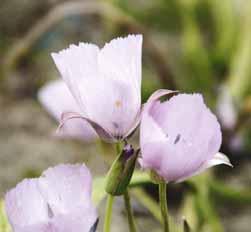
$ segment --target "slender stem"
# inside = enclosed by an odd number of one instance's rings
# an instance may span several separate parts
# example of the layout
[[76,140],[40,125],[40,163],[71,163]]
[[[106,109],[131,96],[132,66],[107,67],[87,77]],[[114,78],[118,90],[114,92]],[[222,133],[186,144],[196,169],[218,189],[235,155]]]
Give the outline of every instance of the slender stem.
[[169,232],[169,228],[168,213],[167,201],[166,188],[166,184],[165,182],[161,182],[160,184],[159,182],[159,199],[161,211],[163,222],[164,228],[164,232]]
[[[128,219],[129,228],[130,232],[136,232],[136,226],[131,205],[130,198],[130,196],[128,190],[126,190],[124,194],[123,194],[125,206],[126,211]],[[120,142],[119,141],[116,145],[116,150],[118,155],[120,155],[121,152],[123,148],[123,144]]]
[[119,156],[123,148],[123,146],[122,142],[118,142],[117,144],[116,142],[116,152],[118,156]]
[[[111,227],[112,211],[113,204],[114,200],[114,196],[113,196],[109,194],[108,194],[106,206],[105,216],[104,225],[103,231],[106,232],[110,232]],[[116,144],[116,152],[118,156],[121,153],[122,147],[121,143],[119,142],[117,143]]]
[[134,232],[138,231],[136,229],[135,219],[134,221],[133,213],[130,200],[130,196],[128,190],[124,193],[124,198],[125,206],[127,214],[128,219],[129,227],[130,232]]
[[106,232],[110,232],[111,224],[112,213],[112,209],[114,198],[112,195],[108,194],[106,206],[105,219],[104,223],[104,227],[103,231]]

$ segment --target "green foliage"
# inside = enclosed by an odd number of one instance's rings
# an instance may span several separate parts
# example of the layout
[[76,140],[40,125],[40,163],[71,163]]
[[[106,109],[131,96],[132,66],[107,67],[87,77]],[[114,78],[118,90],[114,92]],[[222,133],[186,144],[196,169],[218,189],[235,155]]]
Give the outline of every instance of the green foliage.
[[180,14],[182,14],[176,0],[166,0],[144,1],[141,2],[133,1],[113,0],[109,2],[111,2],[121,9],[126,13],[134,18],[141,23],[149,27],[149,26],[153,28],[164,32],[168,31],[177,32],[180,30],[181,26]]
[[212,179],[209,181],[210,190],[215,199],[219,202],[224,203],[229,203],[238,205],[242,204],[246,205],[247,204],[251,204],[251,188],[239,189],[237,189],[233,187],[227,185],[218,180]]
[[11,232],[11,229],[9,224],[8,223],[7,217],[5,213],[4,204],[3,200],[0,200],[0,231],[3,232]]
[[[92,192],[93,199],[96,205],[97,205],[104,199],[107,194],[105,190],[106,182],[106,177],[104,176],[100,176],[102,177],[98,177],[94,178],[93,185],[93,194]],[[134,171],[129,187],[135,187],[141,185],[145,183],[150,183],[151,181],[149,176],[148,173],[138,171]]]
[[251,32],[250,28],[251,18],[251,2],[248,2],[245,11],[244,9],[244,14],[242,23],[240,27],[240,34],[239,43],[236,50],[230,69],[230,73],[228,82],[231,93],[237,101],[242,102],[248,94],[251,95],[251,80],[250,82],[251,76]]

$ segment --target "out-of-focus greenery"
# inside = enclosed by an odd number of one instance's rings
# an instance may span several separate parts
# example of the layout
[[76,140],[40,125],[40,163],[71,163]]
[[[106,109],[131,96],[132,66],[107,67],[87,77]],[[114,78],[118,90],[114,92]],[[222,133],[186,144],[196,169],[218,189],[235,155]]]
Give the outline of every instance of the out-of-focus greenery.
[[219,85],[225,84],[228,90],[235,99],[235,101],[242,100],[250,93],[250,50],[250,3],[243,3],[242,1],[228,0],[219,1],[213,0],[176,0],[138,1],[138,4],[133,1],[111,0],[111,2],[135,19],[138,22],[148,28],[152,32],[157,34],[165,41],[165,45],[168,49],[164,55],[169,62],[170,74],[174,80],[178,89],[189,91],[198,91],[204,93],[207,98],[208,102],[215,103],[218,92]]
[[[201,92],[205,97],[206,101],[215,112],[219,114],[219,119],[222,123],[224,133],[224,138],[223,145],[227,152],[233,153],[246,151],[249,150],[250,136],[244,136],[251,130],[249,122],[251,111],[250,103],[251,85],[251,32],[250,25],[251,3],[239,0],[225,0],[221,1],[213,0],[174,0],[138,1],[109,0],[105,1],[111,3],[132,19],[131,22],[139,25],[138,27],[128,26],[129,30],[133,32],[139,28],[145,33],[145,52],[156,71],[153,75],[157,77],[161,86],[167,88],[173,88],[188,92]],[[235,120],[231,126],[225,125],[225,121],[232,117],[226,107],[231,109],[234,113]],[[158,55],[161,65],[156,65],[153,60],[157,57],[152,51],[153,48],[147,40],[151,40],[155,47],[155,51]],[[149,93],[151,92],[148,83],[148,91],[143,91],[143,99],[147,99]],[[231,149],[237,144],[233,145],[235,140],[239,141],[237,149]],[[144,73],[148,74],[149,66],[144,66]],[[148,78],[143,79],[143,85],[148,82]],[[227,100],[222,102],[222,96],[226,96]],[[222,112],[216,112],[218,108],[222,108]]]
[[10,232],[11,230],[9,225],[7,219],[4,208],[4,203],[1,199],[0,201],[0,231],[3,232]]
[[[250,79],[251,73],[250,67],[251,33],[249,28],[251,7],[249,2],[245,3],[241,0],[225,0],[221,1],[213,0],[169,0],[141,1],[105,0],[101,1],[92,1],[90,9],[82,13],[81,10],[74,12],[74,7],[69,5],[75,1],[70,1],[63,7],[58,6],[52,7],[46,5],[48,9],[48,17],[55,15],[56,20],[46,21],[46,17],[37,20],[38,24],[33,25],[15,42],[6,44],[7,35],[2,35],[2,46],[7,56],[3,58],[2,75],[8,76],[9,72],[19,66],[21,59],[30,55],[34,61],[41,58],[41,48],[51,46],[59,36],[61,44],[62,32],[67,37],[66,27],[61,25],[70,24],[73,28],[82,20],[81,15],[92,13],[101,16],[101,21],[105,30],[105,36],[99,36],[105,38],[117,35],[137,32],[145,34],[145,46],[144,51],[146,55],[143,74],[150,75],[151,80],[159,80],[159,85],[152,85],[153,90],[160,86],[168,88],[175,88],[183,91],[196,92],[202,92],[208,102],[213,108],[216,104],[221,90],[220,86],[225,86],[224,91],[229,92],[238,112],[245,104],[245,100],[251,93]],[[151,93],[151,87],[148,83],[148,78],[143,78],[143,100]],[[41,81],[35,80],[39,86]],[[98,3],[102,9],[100,11]],[[32,43],[27,45],[27,41]],[[6,45],[10,45],[8,50]]]

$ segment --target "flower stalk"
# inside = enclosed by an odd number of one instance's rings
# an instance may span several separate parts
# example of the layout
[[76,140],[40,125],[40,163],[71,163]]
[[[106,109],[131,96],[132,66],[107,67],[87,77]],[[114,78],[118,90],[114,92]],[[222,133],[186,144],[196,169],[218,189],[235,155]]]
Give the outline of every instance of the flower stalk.
[[124,197],[125,207],[128,219],[129,229],[130,232],[134,232],[138,231],[136,229],[136,224],[134,219],[132,207],[131,208],[130,196],[128,190],[126,190],[123,196]]
[[124,199],[126,211],[128,217],[128,221],[130,232],[136,232],[136,228],[133,216],[132,207],[131,208],[130,197],[127,188],[129,184],[134,170],[138,152],[135,152],[132,146],[128,144],[123,145],[122,141],[121,142],[116,143],[116,149],[117,157],[110,169],[107,176],[106,191],[108,194],[107,204],[106,211],[104,228],[104,232],[110,232],[111,219],[112,209],[113,200],[115,196],[124,196]]
[[160,206],[162,217],[164,228],[163,232],[169,232],[169,227],[168,212],[167,201],[167,197],[166,192],[167,186],[165,182],[160,182],[159,185],[159,200]]
[[103,231],[106,232],[110,232],[111,227],[112,211],[113,204],[114,200],[114,196],[113,196],[109,194],[108,194],[106,206],[105,217],[104,223],[104,227]]

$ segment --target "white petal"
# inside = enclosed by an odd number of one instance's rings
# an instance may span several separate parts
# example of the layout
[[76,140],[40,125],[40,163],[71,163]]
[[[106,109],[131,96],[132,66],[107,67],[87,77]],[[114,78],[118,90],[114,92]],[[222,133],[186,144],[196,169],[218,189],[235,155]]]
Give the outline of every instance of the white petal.
[[167,138],[163,131],[153,119],[149,114],[149,112],[148,111],[144,111],[142,115],[142,118],[140,128],[140,135],[141,149],[146,144],[154,142],[163,142],[167,140]]
[[72,95],[64,81],[60,80],[53,80],[55,81],[51,81],[39,90],[38,94],[38,98],[41,103],[57,121],[59,121],[62,113],[66,111],[78,112],[79,113],[81,112],[80,109]]
[[91,119],[101,125],[116,137],[122,137],[130,132],[135,125],[141,105],[141,64],[142,36],[138,35],[134,36],[132,35],[125,38],[120,38],[112,40],[110,43],[106,44],[99,54],[98,59],[98,64],[100,77],[98,82],[88,83],[88,88],[91,88],[88,92],[88,111]]
[[[142,157],[141,162],[142,166],[152,167],[158,173],[162,175],[166,181],[175,181],[191,175],[195,172],[208,160],[212,158],[219,149],[221,142],[221,133],[220,126],[216,118],[204,104],[202,96],[198,94],[179,94],[164,102],[157,101],[158,98],[164,95],[169,94],[173,95],[174,93],[164,90],[159,90],[151,96],[145,106],[142,114],[140,138],[140,142],[142,150]],[[158,161],[155,160],[155,156]]]
[[96,45],[84,43],[80,43],[79,46],[74,45],[70,45],[70,47],[58,53],[51,53],[52,57],[57,67],[63,78],[67,84],[80,107],[82,111],[86,112],[85,105],[85,97],[87,90],[88,92],[87,86],[90,81],[97,81],[98,75],[98,62],[97,58],[98,58],[99,49]]
[[222,153],[218,152],[219,153],[216,153],[212,159],[206,162],[195,172],[188,176],[183,177],[176,182],[181,182],[193,176],[199,175],[201,173],[214,166],[223,164],[227,165],[231,167],[233,167],[233,166],[230,161],[228,157]]
[[52,54],[52,56],[66,82],[81,108],[85,113],[86,117],[100,125],[106,130],[116,137],[122,137],[130,132],[135,125],[141,104],[141,64],[142,36],[138,35],[134,36],[132,35],[125,38],[118,38],[105,45],[103,49],[99,50],[97,46],[81,43],[77,46],[73,45],[70,48],[56,54]]
[[195,171],[206,161],[212,158],[219,150],[221,143],[221,133],[220,126],[216,118],[203,102],[203,97],[199,94],[180,94],[175,96],[174,96],[168,101],[163,102],[159,106],[155,104],[151,111],[151,114],[155,121],[161,128],[169,138],[169,154],[172,158],[166,158],[163,164],[163,170],[166,169],[167,174],[171,175],[171,173],[176,174],[172,177],[178,178],[189,175]]
[[67,215],[60,215],[54,218],[53,221],[53,228],[54,226],[56,232],[90,232],[91,227],[94,225],[97,219],[97,213],[95,209],[93,208],[87,208],[89,209],[81,210],[81,209],[71,213]]
[[170,97],[179,92],[175,91],[164,89],[159,89],[152,94],[144,105],[142,111],[142,116],[140,128],[140,137],[141,147],[145,144],[150,143],[156,141],[165,142],[167,139],[167,137],[163,131],[156,122],[155,122],[150,114],[153,107],[153,106],[157,107],[161,104],[160,103],[159,99],[164,96]]
[[20,227],[16,227],[16,229],[12,232],[50,232],[54,231],[52,232],[58,232],[52,229],[54,229],[51,224],[46,222],[47,223],[43,222],[45,223],[39,223],[32,225],[24,226]]
[[[40,90],[38,94],[38,98],[41,103],[54,118],[58,121],[60,121],[60,118],[63,113],[68,111],[80,113],[80,109],[75,100],[64,81],[60,80],[55,80],[57,81],[52,81],[47,84]],[[97,139],[97,135],[91,126],[86,121],[75,119],[68,123],[61,132],[57,135],[61,137],[66,138],[70,137],[79,139],[83,141],[89,141]]]
[[141,116],[142,110],[140,109],[136,116],[134,123],[129,131],[125,134],[124,138],[130,137],[132,134],[133,136],[133,134],[139,125],[141,120]]
[[231,167],[233,167],[233,166],[230,161],[228,157],[222,153],[218,152],[219,153],[216,153],[214,157],[203,165],[202,168],[202,169],[206,169],[217,165],[223,164],[227,165]]
[[141,83],[142,51],[142,42],[143,40],[142,35],[130,35],[125,38],[120,38],[114,39],[105,45],[101,50],[99,56],[99,66],[102,71],[102,75],[108,80],[120,80],[126,83],[130,82],[135,89],[140,98]]
[[55,215],[65,214],[70,213],[78,208],[83,209],[88,209],[92,205],[91,200],[91,176],[89,170],[83,165],[59,165],[53,168],[50,168],[43,173],[39,180],[39,186],[44,198],[46,199],[52,210]]
[[8,192],[5,197],[5,205],[8,218],[14,230],[19,227],[19,228],[23,227],[42,223],[48,221],[48,215],[47,204],[44,200],[40,192],[38,187],[38,183],[37,179],[28,179],[24,180],[20,183],[13,189]]
[[122,137],[130,131],[134,126],[137,119],[138,114],[140,110],[140,99],[136,98],[131,86],[129,84],[119,81],[113,81],[109,83],[105,81],[100,81],[98,87],[95,87],[99,90],[90,92],[88,96],[88,105],[89,119],[94,121],[100,125],[111,134],[115,137]]

